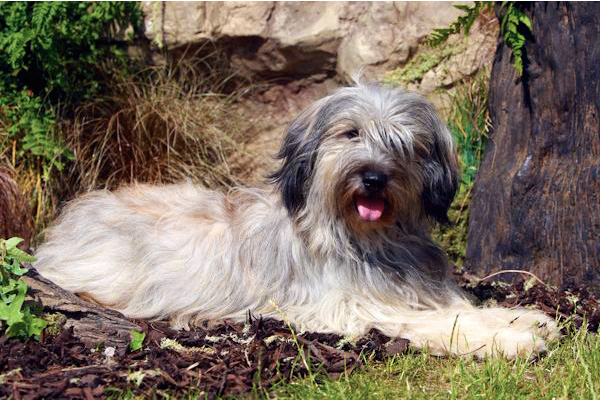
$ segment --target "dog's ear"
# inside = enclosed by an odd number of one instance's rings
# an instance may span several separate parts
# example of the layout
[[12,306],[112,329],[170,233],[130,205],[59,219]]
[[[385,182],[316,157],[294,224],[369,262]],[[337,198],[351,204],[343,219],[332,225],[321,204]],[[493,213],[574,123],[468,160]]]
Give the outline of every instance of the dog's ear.
[[425,211],[430,216],[437,221],[443,224],[450,224],[447,213],[458,188],[459,180],[458,160],[450,134],[446,127],[440,122],[436,128],[435,138],[431,146],[430,152],[430,156],[424,163],[424,189],[422,195],[422,199]]
[[283,203],[290,215],[294,215],[305,206],[307,194],[310,188],[322,131],[324,127],[321,108],[319,102],[300,114],[289,126],[285,135],[282,146],[276,158],[283,160],[280,168],[268,177],[271,182],[279,187]]

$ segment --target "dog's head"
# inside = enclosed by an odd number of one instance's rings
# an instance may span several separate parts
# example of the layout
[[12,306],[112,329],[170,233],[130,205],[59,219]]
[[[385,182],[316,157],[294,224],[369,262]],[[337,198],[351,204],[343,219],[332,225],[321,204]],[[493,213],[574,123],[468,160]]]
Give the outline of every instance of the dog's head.
[[290,124],[278,157],[282,160],[282,166],[271,177],[280,190],[283,203],[292,217],[297,217],[310,213],[319,213],[334,221],[343,220],[352,231],[370,231],[388,225],[397,224],[401,226],[420,225],[423,219],[431,218],[444,223],[448,221],[447,211],[456,192],[458,181],[457,158],[451,135],[430,104],[419,95],[374,84],[360,84],[354,87],[343,88],[318,101],[305,110]]

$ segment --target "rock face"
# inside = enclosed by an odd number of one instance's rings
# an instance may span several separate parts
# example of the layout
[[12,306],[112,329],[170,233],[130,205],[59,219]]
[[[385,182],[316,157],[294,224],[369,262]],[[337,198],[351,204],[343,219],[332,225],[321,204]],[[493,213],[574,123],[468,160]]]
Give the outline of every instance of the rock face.
[[438,93],[438,89],[449,89],[464,78],[475,74],[492,61],[497,37],[497,20],[479,18],[467,39],[462,36],[452,38],[452,53],[432,65],[416,78],[408,81],[392,79],[393,72],[402,67],[409,67],[418,54],[429,50],[422,42],[434,29],[447,26],[463,13],[446,2],[229,2],[144,2],[145,34],[154,45],[176,56],[185,52],[189,55],[209,44],[225,51],[229,62],[240,73],[260,82],[272,82],[266,90],[258,90],[241,104],[240,111],[248,116],[248,125],[261,127],[248,143],[253,159],[263,162],[245,181],[252,184],[264,181],[263,175],[274,168],[274,156],[286,126],[302,109],[340,85],[351,81],[353,75],[360,71],[365,80],[392,80],[396,84],[425,95],[442,111],[446,107],[447,95]]
[[[245,73],[262,78],[284,78],[293,79],[321,75],[325,77],[337,76],[346,81],[361,70],[367,79],[382,77],[384,73],[406,63],[426,36],[435,28],[447,26],[463,13],[445,2],[240,2],[144,2],[146,36],[156,44],[174,50],[211,42],[226,48],[230,55],[232,63]],[[473,72],[468,69],[486,62],[478,57],[466,68],[464,76]],[[435,85],[439,76],[428,76],[428,85]]]

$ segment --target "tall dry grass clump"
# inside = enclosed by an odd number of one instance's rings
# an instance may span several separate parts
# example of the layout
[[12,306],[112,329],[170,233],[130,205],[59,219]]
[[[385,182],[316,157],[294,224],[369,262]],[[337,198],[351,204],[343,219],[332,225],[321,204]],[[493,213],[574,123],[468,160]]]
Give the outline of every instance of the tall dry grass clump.
[[[16,173],[7,163],[2,165],[2,157],[0,157],[0,238],[8,238],[16,236],[27,238],[31,237],[32,227],[31,212],[30,214],[29,205],[24,194],[17,183],[16,178]],[[27,247],[28,243],[23,245]]]
[[233,111],[232,106],[241,94],[240,85],[234,82],[233,75],[223,70],[223,65],[212,56],[151,68],[136,75],[128,77],[115,77],[107,94],[88,102],[77,109],[72,123],[63,129],[64,141],[76,156],[70,175],[71,184],[82,192],[102,187],[114,188],[121,184],[134,182],[167,183],[189,178],[208,187],[229,186],[238,183],[236,177],[242,166],[232,165],[229,161],[233,155],[244,151],[246,128],[239,114]]

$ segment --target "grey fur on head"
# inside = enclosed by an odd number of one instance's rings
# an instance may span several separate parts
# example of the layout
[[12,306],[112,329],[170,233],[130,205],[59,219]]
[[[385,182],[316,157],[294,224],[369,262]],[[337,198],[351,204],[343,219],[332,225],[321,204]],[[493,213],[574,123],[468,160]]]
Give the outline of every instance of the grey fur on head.
[[428,215],[440,222],[448,222],[446,214],[458,186],[458,173],[456,155],[453,142],[446,126],[441,122],[430,104],[421,96],[396,89],[388,89],[376,84],[367,84],[358,86],[343,88],[314,104],[299,115],[290,125],[279,155],[283,162],[282,167],[271,176],[273,182],[279,185],[286,208],[293,216],[304,205],[312,180],[319,149],[323,142],[350,132],[358,132],[358,140],[364,141],[363,158],[366,163],[383,156],[395,162],[401,162],[405,165],[413,164],[420,169],[422,207]]
[[449,132],[426,100],[417,95],[371,83],[340,89],[310,106],[290,124],[280,152],[281,166],[271,177],[272,186],[266,190],[239,188],[226,195],[186,183],[162,186],[134,185],[114,192],[102,191],[87,194],[69,204],[36,253],[38,272],[65,288],[135,318],[170,319],[176,327],[189,327],[206,321],[245,320],[247,313],[286,319],[300,329],[358,336],[375,327],[387,335],[407,338],[415,348],[428,347],[433,354],[503,354],[511,358],[521,353],[544,351],[546,339],[558,337],[557,325],[542,313],[526,309],[477,308],[470,304],[451,281],[447,259],[428,234],[434,221],[447,222],[447,211],[457,187],[458,177],[456,152]]

